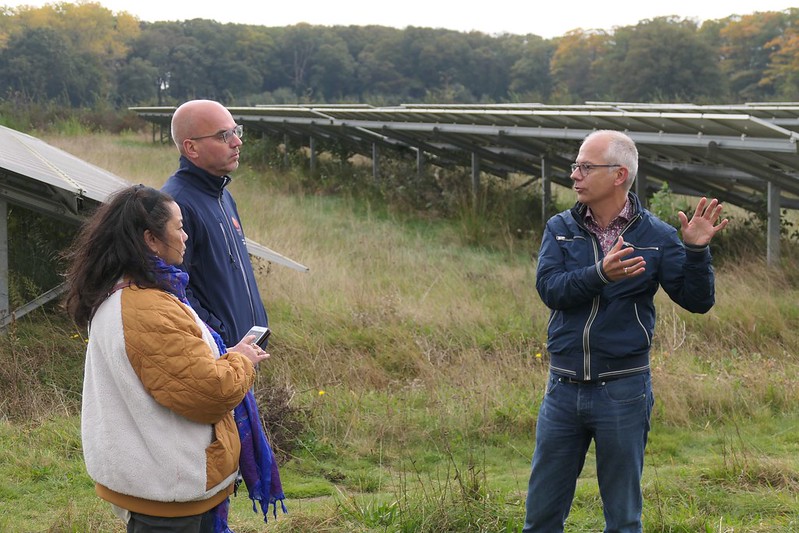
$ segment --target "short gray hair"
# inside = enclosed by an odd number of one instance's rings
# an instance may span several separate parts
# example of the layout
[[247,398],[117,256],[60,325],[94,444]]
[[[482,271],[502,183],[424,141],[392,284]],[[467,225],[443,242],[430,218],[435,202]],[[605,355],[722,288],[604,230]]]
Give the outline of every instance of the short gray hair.
[[607,161],[620,165],[628,169],[627,188],[630,189],[637,175],[638,169],[638,152],[635,142],[626,134],[622,132],[614,130],[597,130],[588,135],[585,140],[598,135],[608,138],[608,146],[605,155]]

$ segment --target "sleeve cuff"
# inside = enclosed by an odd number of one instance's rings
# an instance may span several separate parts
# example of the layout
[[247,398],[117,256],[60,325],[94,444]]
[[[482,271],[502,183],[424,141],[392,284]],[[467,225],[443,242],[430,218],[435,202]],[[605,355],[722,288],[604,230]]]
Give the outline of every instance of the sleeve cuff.
[[601,281],[605,284],[609,284],[611,281],[606,275],[603,268],[602,267],[602,260],[601,260],[596,263],[596,270],[599,277]]
[[702,253],[709,249],[709,244],[703,245],[695,245],[687,243],[683,243],[686,250],[689,251],[697,253]]

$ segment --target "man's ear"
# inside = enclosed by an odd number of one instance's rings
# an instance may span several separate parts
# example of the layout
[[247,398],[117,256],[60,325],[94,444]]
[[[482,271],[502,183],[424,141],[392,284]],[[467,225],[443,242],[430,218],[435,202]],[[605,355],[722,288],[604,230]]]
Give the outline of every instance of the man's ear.
[[198,154],[195,141],[188,139],[184,139],[182,144],[183,150],[183,154],[188,158],[192,160],[197,158]]
[[629,174],[629,170],[624,167],[619,167],[616,171],[616,175],[614,179],[614,186],[623,186],[626,182],[628,178]]

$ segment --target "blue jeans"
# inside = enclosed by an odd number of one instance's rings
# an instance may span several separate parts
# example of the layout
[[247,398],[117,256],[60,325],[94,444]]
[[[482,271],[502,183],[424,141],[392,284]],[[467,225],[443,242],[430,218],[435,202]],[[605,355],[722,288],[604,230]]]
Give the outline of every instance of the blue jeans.
[[641,485],[645,450],[654,400],[649,373],[612,380],[586,384],[576,384],[550,373],[545,396],[539,412],[536,430],[536,446],[533,456],[526,505],[525,533],[541,533],[562,532],[574,496],[577,480],[582,470],[590,443],[595,442],[598,484],[602,500],[607,533],[642,532],[642,498]]

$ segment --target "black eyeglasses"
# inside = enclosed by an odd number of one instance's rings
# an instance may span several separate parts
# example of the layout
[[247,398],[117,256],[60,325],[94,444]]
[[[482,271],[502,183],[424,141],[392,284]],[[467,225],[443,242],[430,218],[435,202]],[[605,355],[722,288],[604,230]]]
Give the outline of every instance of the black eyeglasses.
[[587,176],[593,169],[598,168],[607,168],[620,167],[623,165],[615,164],[606,164],[602,165],[585,163],[572,163],[570,166],[572,174],[579,169],[582,176]]
[[225,143],[229,143],[234,135],[239,139],[243,138],[243,125],[236,125],[234,128],[227,130],[222,131],[209,135],[188,138],[191,140],[198,140],[208,138],[217,138]]

